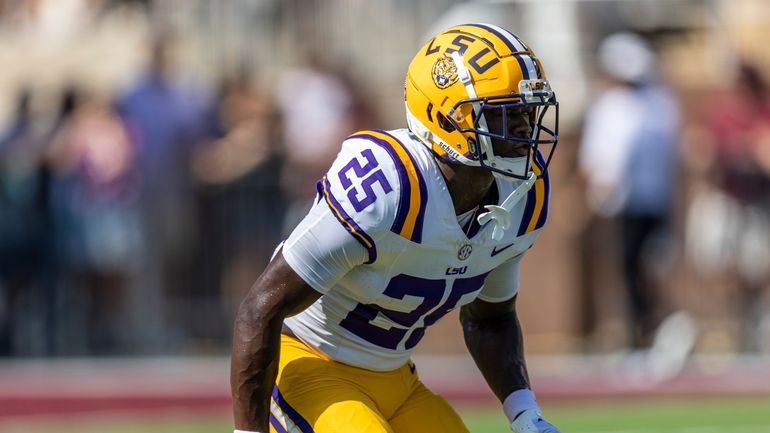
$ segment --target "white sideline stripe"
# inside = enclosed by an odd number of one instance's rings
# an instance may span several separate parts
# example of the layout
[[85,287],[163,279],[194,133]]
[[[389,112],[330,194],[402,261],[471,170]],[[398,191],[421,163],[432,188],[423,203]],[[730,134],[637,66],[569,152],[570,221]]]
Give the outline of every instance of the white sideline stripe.
[[[770,426],[744,425],[721,425],[717,426],[694,426],[659,430],[659,433],[699,433],[718,432],[741,433],[770,433]],[[599,430],[593,429],[592,432],[597,433],[649,433],[650,429],[639,429]]]

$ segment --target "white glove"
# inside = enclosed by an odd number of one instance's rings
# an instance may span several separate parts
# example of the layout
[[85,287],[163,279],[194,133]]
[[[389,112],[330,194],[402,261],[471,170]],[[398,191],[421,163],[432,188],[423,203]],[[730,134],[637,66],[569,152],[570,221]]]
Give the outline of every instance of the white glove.
[[554,426],[545,420],[539,410],[529,409],[519,413],[511,424],[511,428],[514,433],[560,433],[560,431]]

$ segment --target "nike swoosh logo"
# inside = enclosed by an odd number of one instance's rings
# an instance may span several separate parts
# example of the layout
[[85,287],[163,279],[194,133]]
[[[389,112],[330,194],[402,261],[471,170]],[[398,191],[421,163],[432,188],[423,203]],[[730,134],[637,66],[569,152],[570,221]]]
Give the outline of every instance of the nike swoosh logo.
[[499,249],[495,246],[492,251],[491,253],[491,257],[493,257],[511,247],[516,243],[511,243]]

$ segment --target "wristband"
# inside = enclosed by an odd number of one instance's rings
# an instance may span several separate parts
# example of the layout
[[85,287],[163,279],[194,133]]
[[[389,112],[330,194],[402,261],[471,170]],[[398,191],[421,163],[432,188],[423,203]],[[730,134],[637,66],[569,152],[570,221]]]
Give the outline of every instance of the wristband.
[[503,402],[503,408],[509,422],[513,422],[519,414],[526,410],[534,410],[540,412],[540,409],[536,401],[535,394],[529,389],[520,389],[510,394]]

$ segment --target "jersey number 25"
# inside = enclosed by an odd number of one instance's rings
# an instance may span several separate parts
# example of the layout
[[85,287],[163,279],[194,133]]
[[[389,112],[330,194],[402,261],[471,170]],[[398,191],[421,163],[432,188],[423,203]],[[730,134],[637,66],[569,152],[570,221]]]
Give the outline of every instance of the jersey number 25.
[[[347,196],[356,211],[360,212],[376,201],[376,197],[373,187],[374,184],[379,183],[382,189],[386,194],[392,191],[392,188],[381,169],[374,170],[378,167],[378,162],[370,149],[364,149],[361,154],[366,159],[366,164],[362,166],[360,161],[356,158],[352,159],[339,171],[338,175],[341,185],[347,192]],[[360,189],[353,186],[353,182],[349,176],[351,169],[357,178],[362,179],[360,183]]]
[[[403,300],[405,296],[421,298],[422,302],[413,310],[408,312],[394,311],[376,304],[359,304],[340,322],[341,326],[364,340],[384,348],[397,349],[404,339],[404,348],[408,350],[414,347],[424,335],[425,329],[456,307],[462,296],[472,293],[480,289],[487,274],[466,278],[454,279],[451,290],[443,303],[439,305],[446,291],[447,281],[421,278],[402,274],[392,278],[383,292],[385,296],[398,300]],[[373,322],[381,314],[396,325],[389,328],[384,328]],[[411,334],[407,335],[411,329]]]

